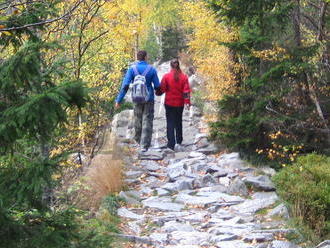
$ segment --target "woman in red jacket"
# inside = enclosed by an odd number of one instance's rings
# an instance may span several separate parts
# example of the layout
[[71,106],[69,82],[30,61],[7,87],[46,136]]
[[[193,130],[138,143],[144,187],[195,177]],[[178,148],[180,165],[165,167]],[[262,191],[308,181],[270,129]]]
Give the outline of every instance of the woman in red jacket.
[[188,79],[188,77],[181,71],[180,66],[178,59],[173,59],[170,63],[171,67],[171,71],[163,76],[161,83],[161,90],[165,95],[165,105],[167,125],[167,136],[168,142],[167,147],[173,150],[176,144],[181,145],[183,139],[182,136],[182,120],[183,110],[185,105],[190,109],[190,89]]

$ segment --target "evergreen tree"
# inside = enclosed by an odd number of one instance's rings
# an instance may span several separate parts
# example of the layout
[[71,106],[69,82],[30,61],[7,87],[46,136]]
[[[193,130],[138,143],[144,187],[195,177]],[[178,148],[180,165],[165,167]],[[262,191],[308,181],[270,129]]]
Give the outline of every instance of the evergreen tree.
[[48,64],[47,55],[50,50],[59,47],[55,44],[49,44],[43,41],[42,36],[45,25],[52,18],[56,19],[56,8],[55,3],[47,1],[33,1],[23,4],[7,1],[1,3],[1,11],[6,12],[4,18],[0,19],[1,48],[4,55],[0,62],[0,218],[1,222],[0,235],[2,247],[71,247],[77,237],[77,226],[74,212],[68,208],[61,210],[50,209],[51,192],[56,183],[54,179],[54,172],[60,173],[60,163],[63,156],[50,156],[50,150],[56,142],[56,132],[66,120],[68,108],[82,108],[86,101],[86,94],[82,82],[78,81],[66,82],[61,82],[62,73],[58,66],[64,69],[63,64],[59,63]]
[[[240,81],[239,89],[235,94],[225,97],[220,103],[219,121],[213,124],[213,137],[220,139],[232,147],[244,151],[255,152],[257,148],[271,159],[278,157],[273,153],[275,145],[292,151],[292,147],[303,145],[302,151],[307,152],[314,151],[327,152],[329,148],[329,122],[326,118],[326,114],[329,110],[324,99],[329,96],[329,91],[324,88],[329,80],[329,70],[322,61],[320,55],[325,52],[322,47],[326,47],[327,41],[307,40],[312,32],[315,36],[319,31],[312,29],[307,21],[302,18],[305,14],[300,1],[269,1],[265,0],[241,1],[222,1],[214,0],[209,2],[218,15],[220,20],[238,31],[238,40],[225,44],[231,49],[235,59],[243,65],[244,71],[239,72],[236,76]],[[283,149],[278,155],[282,159],[292,159],[291,154],[287,158]],[[279,131],[282,133],[276,139],[277,145],[270,137]],[[324,18],[316,21],[327,26]],[[308,30],[304,36],[303,29]],[[324,27],[322,32],[328,33]]]

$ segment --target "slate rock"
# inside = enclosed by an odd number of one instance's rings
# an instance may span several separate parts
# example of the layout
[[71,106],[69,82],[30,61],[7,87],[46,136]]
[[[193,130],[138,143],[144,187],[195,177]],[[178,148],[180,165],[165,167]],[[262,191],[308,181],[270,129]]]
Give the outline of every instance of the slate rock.
[[315,247],[316,248],[330,248],[330,240],[326,240],[324,241]]
[[160,168],[161,170],[161,166],[155,161],[151,161],[145,160],[143,161],[141,161],[141,166],[146,170],[154,172],[159,170]]
[[228,193],[233,194],[238,194],[244,196],[248,196],[248,190],[245,184],[241,179],[237,178],[235,178],[230,184],[228,188]]
[[242,203],[238,205],[232,207],[232,209],[237,211],[242,214],[253,214],[259,210],[265,208],[269,207],[272,205],[279,199],[275,192],[259,192],[255,193],[252,197],[252,199],[249,199]]
[[198,188],[207,187],[215,185],[217,182],[213,176],[209,174],[205,175],[201,177],[197,178],[193,181],[193,186],[195,189]]
[[168,234],[166,233],[152,233],[151,235],[150,233],[150,238],[153,242],[154,240],[154,243],[159,244],[163,244],[167,243],[168,238]]
[[165,224],[161,229],[162,232],[169,233],[176,231],[190,232],[194,232],[195,230],[192,226],[188,224],[182,223],[175,221],[171,221],[166,223]]
[[205,159],[206,157],[206,155],[202,153],[193,151],[194,152],[190,152],[188,157],[191,158]]
[[158,209],[164,211],[180,211],[185,207],[183,206],[185,205],[176,203],[168,202],[150,201],[146,202],[143,202],[144,207],[153,208]]
[[250,244],[244,242],[240,240],[235,240],[233,241],[222,241],[216,244],[220,248],[252,248],[254,247]]
[[133,171],[129,170],[131,171],[126,171],[125,174],[126,177],[132,179],[136,179],[143,175],[145,173],[141,171]]
[[178,245],[176,244],[185,245],[200,245],[205,242],[209,240],[210,236],[208,233],[193,231],[195,232],[188,232],[178,231],[174,231],[176,232],[172,232],[170,236],[170,244]]
[[211,237],[210,242],[213,243],[217,243],[225,241],[230,241],[238,239],[238,236],[236,235],[232,235],[226,234],[228,235],[219,235]]
[[274,238],[272,233],[251,233],[243,236],[243,241],[248,242],[255,242],[253,241],[260,242],[265,242],[272,241]]
[[164,156],[164,153],[156,151],[151,151],[149,150],[146,152],[139,153],[139,159],[142,160],[155,160],[153,161],[163,160]]
[[276,217],[281,217],[285,219],[289,219],[289,212],[286,206],[283,203],[279,205],[273,209],[268,213],[266,217],[270,218],[271,217],[278,216]]
[[125,208],[120,208],[117,210],[117,214],[121,217],[133,219],[140,220],[141,220],[145,217],[142,215],[138,215],[129,210]]
[[218,152],[219,150],[219,149],[216,145],[212,144],[210,144],[207,146],[202,148],[198,148],[197,151],[198,152],[200,152],[207,155],[214,154]]
[[[300,247],[288,241],[274,240],[269,247],[270,248],[298,248]],[[323,248],[329,248],[327,247],[322,247]],[[317,248],[321,248],[321,247],[317,247]]]
[[275,191],[275,186],[269,178],[268,176],[261,175],[256,177],[250,176],[249,176],[243,179],[244,182],[249,185],[252,185],[252,187],[258,190],[267,191]]
[[193,179],[189,178],[181,178],[176,181],[172,183],[167,183],[161,187],[164,189],[173,192],[185,190],[193,189]]
[[128,204],[139,204],[141,199],[139,195],[137,194],[139,193],[128,192],[130,191],[125,192],[121,191],[119,194],[119,197],[123,198]]

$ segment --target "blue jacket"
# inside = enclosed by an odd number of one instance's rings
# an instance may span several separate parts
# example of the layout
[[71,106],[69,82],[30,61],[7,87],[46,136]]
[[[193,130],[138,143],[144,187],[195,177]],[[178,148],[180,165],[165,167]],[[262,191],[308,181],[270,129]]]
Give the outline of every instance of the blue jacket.
[[[149,102],[153,102],[154,100],[154,88],[157,88],[156,89],[160,87],[160,84],[156,69],[152,67],[150,71],[147,73],[146,78],[146,84],[148,89],[149,95]],[[116,103],[121,103],[127,92],[129,88],[130,83],[132,83],[134,79],[135,75],[134,71],[132,67],[130,67],[127,72],[125,76],[119,93],[116,99]],[[139,61],[134,64],[135,66],[136,64],[139,73],[141,74],[144,72],[148,65],[148,63],[144,61]]]

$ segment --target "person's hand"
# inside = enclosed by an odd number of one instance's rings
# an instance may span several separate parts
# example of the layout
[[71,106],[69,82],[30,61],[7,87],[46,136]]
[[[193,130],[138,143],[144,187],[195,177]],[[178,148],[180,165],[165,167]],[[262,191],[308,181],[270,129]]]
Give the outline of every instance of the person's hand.
[[120,105],[117,101],[115,104],[115,109],[117,109],[121,106]]

